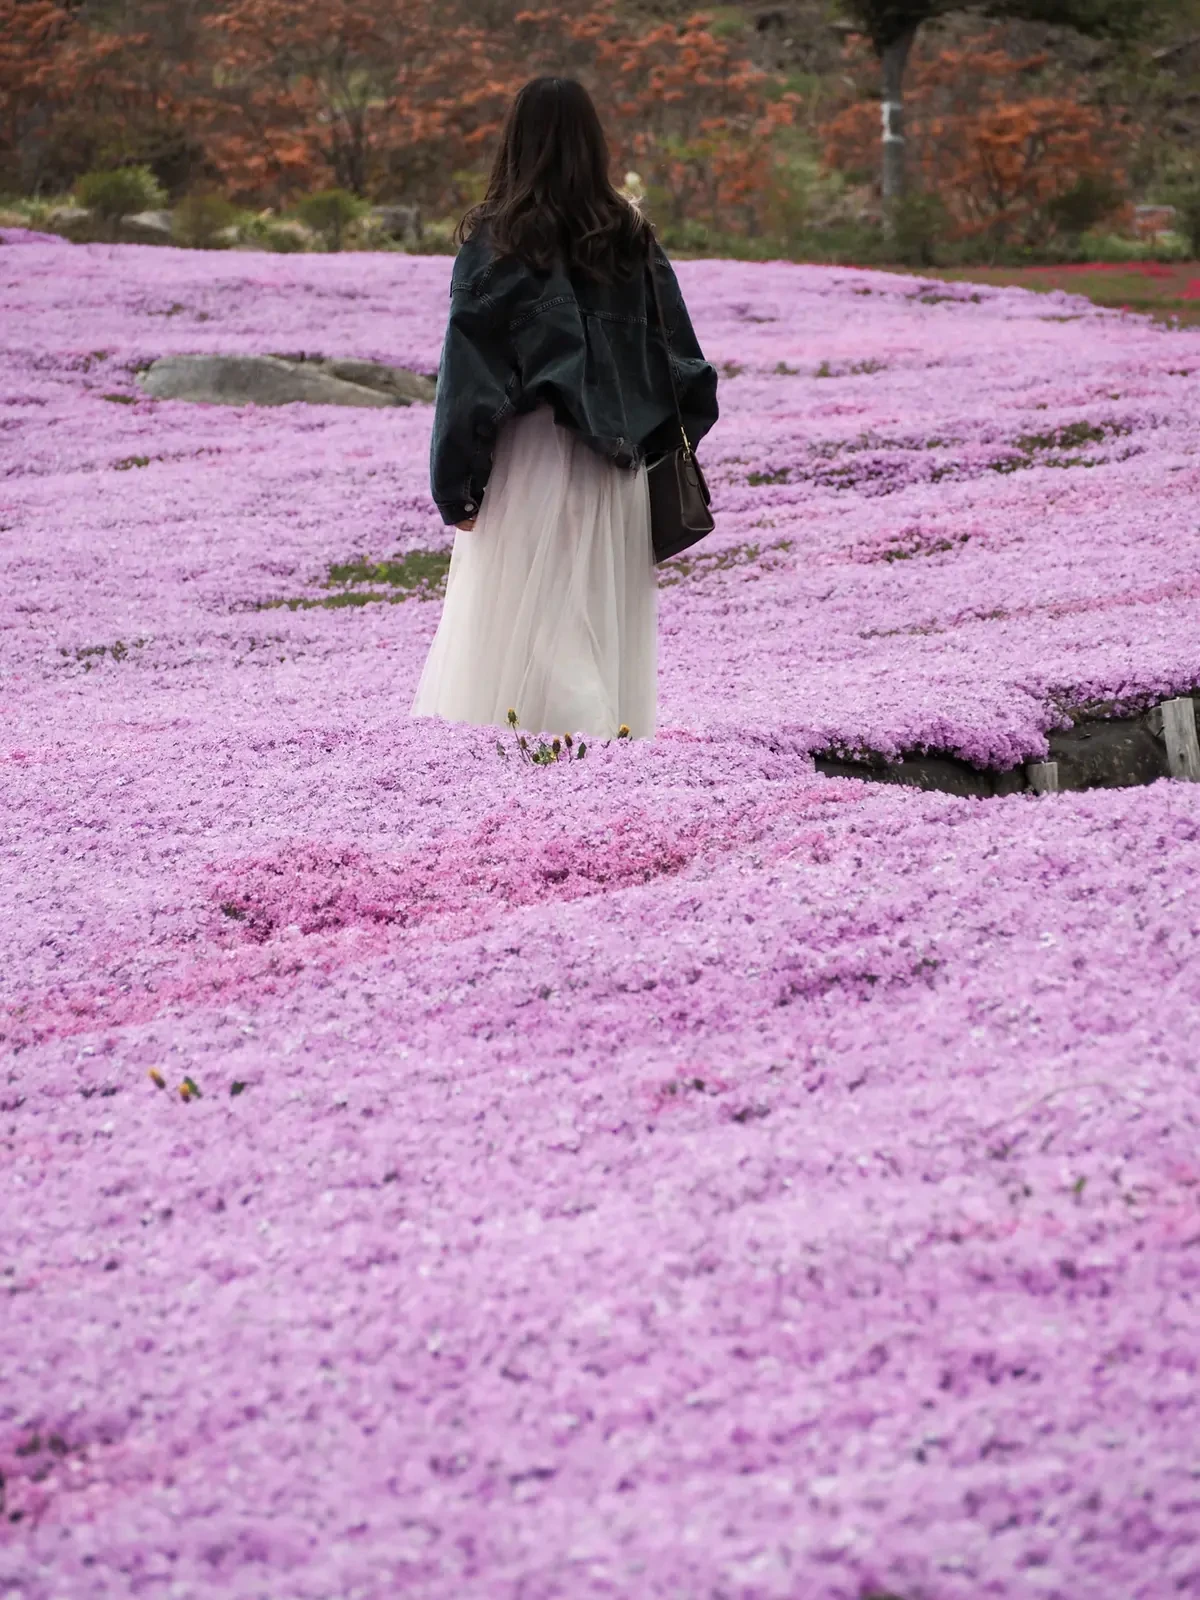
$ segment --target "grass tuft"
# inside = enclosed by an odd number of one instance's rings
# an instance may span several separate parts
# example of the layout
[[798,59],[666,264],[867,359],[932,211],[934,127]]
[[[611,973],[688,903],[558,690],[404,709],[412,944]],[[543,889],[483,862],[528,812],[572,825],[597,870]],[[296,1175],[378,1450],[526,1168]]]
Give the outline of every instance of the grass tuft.
[[[59,652],[64,659],[61,665],[82,665],[85,671],[90,671],[105,658],[118,663],[126,659],[130,654],[130,647],[124,640],[118,640],[110,645],[96,645],[73,648],[60,645]],[[140,650],[150,641],[145,638],[139,638],[133,641],[133,649]]]
[[1043,451],[1076,449],[1088,443],[1101,443],[1108,437],[1128,434],[1130,430],[1124,426],[1115,424],[1097,425],[1081,421],[1046,433],[1022,435],[1015,440],[1016,448],[1027,454]]
[[376,603],[396,604],[411,598],[429,599],[441,596],[450,564],[450,552],[417,549],[395,558],[376,561],[359,558],[329,565],[323,587],[336,591],[319,596],[283,597],[257,602],[253,608],[258,610],[286,608],[290,610],[357,608]]
[[778,557],[789,553],[793,547],[792,540],[784,539],[765,546],[755,543],[743,543],[712,551],[697,550],[695,554],[685,554],[672,560],[660,569],[659,581],[660,587],[672,586],[694,577],[702,577],[712,573],[757,563],[761,560],[765,570],[779,565]]
[[360,559],[331,565],[328,570],[327,585],[383,584],[412,591],[441,589],[448,570],[450,557],[447,551],[414,550],[399,559],[372,562]]
[[824,359],[814,373],[814,378],[823,379],[862,375],[869,375],[887,370],[887,364],[871,358],[846,364],[833,364]]

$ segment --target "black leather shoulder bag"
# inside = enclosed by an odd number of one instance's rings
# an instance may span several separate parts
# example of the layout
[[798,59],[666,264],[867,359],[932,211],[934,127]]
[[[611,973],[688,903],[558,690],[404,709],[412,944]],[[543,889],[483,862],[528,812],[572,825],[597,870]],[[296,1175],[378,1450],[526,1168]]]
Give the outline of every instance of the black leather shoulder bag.
[[673,400],[682,444],[647,463],[653,549],[656,563],[661,563],[682,552],[713,531],[715,523],[710,508],[711,497],[705,478],[689,442],[684,424],[676,370],[662,304],[660,287],[654,261],[654,239],[650,237],[647,257],[657,321],[666,351]]

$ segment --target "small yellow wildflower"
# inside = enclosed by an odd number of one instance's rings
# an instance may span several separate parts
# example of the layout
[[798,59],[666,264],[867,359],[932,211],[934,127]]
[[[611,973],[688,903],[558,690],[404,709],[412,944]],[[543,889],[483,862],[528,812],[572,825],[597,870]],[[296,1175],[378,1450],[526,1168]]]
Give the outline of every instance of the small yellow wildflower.
[[630,729],[628,725],[622,723],[618,730],[618,739],[628,739],[630,736]]
[[166,1089],[166,1081],[163,1075],[157,1069],[151,1068],[148,1073],[148,1076],[155,1085],[160,1089]]
[[516,727],[518,719],[516,710],[510,707],[507,712],[507,720],[510,727]]

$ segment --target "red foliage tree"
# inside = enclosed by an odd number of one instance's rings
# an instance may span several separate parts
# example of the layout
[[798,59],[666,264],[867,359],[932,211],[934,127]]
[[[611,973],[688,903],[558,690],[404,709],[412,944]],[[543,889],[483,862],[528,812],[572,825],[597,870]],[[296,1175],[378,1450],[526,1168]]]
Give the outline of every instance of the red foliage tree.
[[583,10],[521,10],[521,0],[109,0],[92,23],[88,4],[75,14],[64,0],[0,0],[0,18],[18,25],[4,29],[0,60],[0,156],[34,148],[30,120],[41,118],[39,150],[56,149],[58,170],[144,159],[161,168],[172,139],[187,154],[190,176],[203,173],[243,203],[281,204],[297,193],[335,185],[377,198],[411,196],[444,213],[474,197],[509,100],[522,81],[539,71],[573,72],[591,85],[611,132],[619,171],[636,166],[663,216],[738,231],[759,227],[771,173],[772,135],[792,115],[792,101],[710,29],[704,16],[638,30],[619,14],[615,0],[596,0]]
[[653,201],[676,227],[688,220],[730,232],[753,232],[761,225],[770,190],[774,132],[792,120],[796,97],[777,93],[773,81],[710,29],[706,14],[632,33],[613,5],[606,3],[575,19],[550,10],[525,12],[516,20],[526,34],[520,57],[542,71],[571,70],[590,85],[612,138],[617,165],[634,167],[646,183]]
[[333,183],[361,195],[411,184],[412,178],[429,179],[431,165],[450,167],[468,151],[481,126],[494,127],[505,89],[490,70],[484,34],[467,20],[456,18],[452,0],[344,0],[233,0],[211,20],[212,89],[205,101],[210,157],[232,190],[244,197],[279,198],[290,191]]
[[183,182],[196,154],[187,131],[189,73],[185,64],[194,54],[197,0],[130,0],[106,10],[103,27],[91,20],[88,7],[65,0],[0,0],[0,166],[22,191],[59,186],[90,166],[113,166],[125,161],[149,161],[173,186]]
[[72,10],[61,0],[0,0],[0,159],[5,180],[22,189],[34,188],[39,177],[37,158],[38,134],[61,108],[68,90],[62,67],[64,43],[73,26]]
[[[1071,82],[1046,78],[1048,59],[1043,55],[1018,57],[1006,52],[996,31],[969,38],[962,46],[920,55],[912,62],[909,107],[911,148],[922,189],[941,198],[955,238],[987,238],[997,244],[1043,244],[1054,230],[1064,198],[1085,182],[1113,190],[1121,181],[1122,138],[1102,110],[1084,102]],[[874,164],[878,141],[879,106],[876,100],[855,99],[824,126],[827,162],[845,170],[868,171]],[[864,89],[871,69],[864,46],[851,44],[849,65]]]

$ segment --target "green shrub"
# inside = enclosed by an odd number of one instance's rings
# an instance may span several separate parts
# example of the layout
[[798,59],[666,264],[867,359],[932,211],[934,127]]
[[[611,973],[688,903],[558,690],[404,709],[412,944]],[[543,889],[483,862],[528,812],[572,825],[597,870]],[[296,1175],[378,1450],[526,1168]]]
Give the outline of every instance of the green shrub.
[[944,204],[938,194],[917,192],[906,195],[894,206],[891,216],[891,231],[885,247],[896,262],[907,266],[928,267],[938,265],[938,246],[946,231],[947,216]]
[[280,218],[272,210],[242,214],[239,228],[240,242],[261,249],[282,254],[306,252],[313,245],[313,235],[300,221]]
[[658,231],[666,247],[684,254],[704,255],[718,246],[718,239],[711,228],[702,221],[685,218],[677,222],[665,220],[659,224]]
[[1092,231],[1122,208],[1125,202],[1125,194],[1112,176],[1104,173],[1084,173],[1071,188],[1050,201],[1047,206],[1047,214],[1052,225],[1068,238],[1077,239]]
[[457,224],[457,219],[445,221],[434,221],[423,225],[421,237],[407,246],[392,246],[397,249],[404,249],[407,254],[432,255],[454,255],[457,247],[454,241],[454,235]]
[[106,171],[89,172],[79,179],[75,191],[78,202],[111,228],[115,228],[122,218],[142,212],[161,208],[166,202],[166,194],[151,169],[145,166],[128,166]]
[[222,196],[214,194],[198,194],[188,196],[176,207],[172,219],[173,233],[180,243],[190,248],[209,249],[229,247],[229,231],[236,226],[239,214],[236,207]]
[[256,232],[257,239],[269,252],[285,254],[305,252],[309,248],[310,236],[302,224],[279,221],[268,224]]
[[1169,191],[1168,200],[1175,206],[1177,214],[1177,230],[1187,244],[1191,259],[1200,261],[1200,169],[1194,173],[1184,175],[1176,179]]
[[1178,198],[1177,206],[1181,225],[1179,231],[1187,242],[1192,260],[1200,260],[1200,182],[1195,187]]
[[323,239],[329,250],[340,251],[346,230],[369,209],[364,202],[347,190],[334,188],[305,197],[297,206],[297,213],[303,222]]
[[1186,255],[1183,240],[1176,236],[1166,239],[1133,239],[1119,234],[1089,233],[1082,237],[1078,254],[1081,261],[1114,264],[1145,261],[1168,261],[1182,259]]

